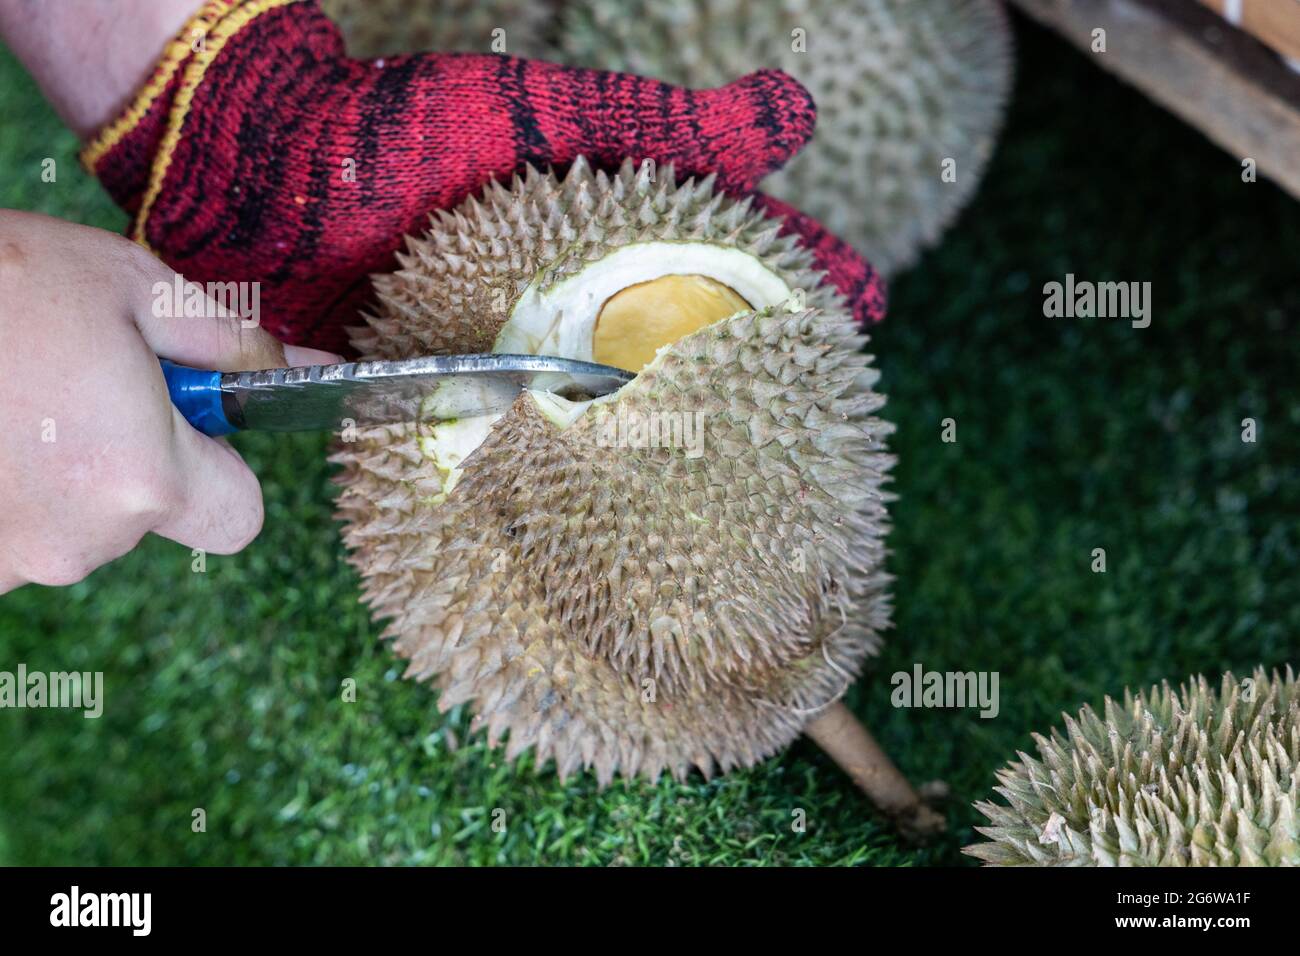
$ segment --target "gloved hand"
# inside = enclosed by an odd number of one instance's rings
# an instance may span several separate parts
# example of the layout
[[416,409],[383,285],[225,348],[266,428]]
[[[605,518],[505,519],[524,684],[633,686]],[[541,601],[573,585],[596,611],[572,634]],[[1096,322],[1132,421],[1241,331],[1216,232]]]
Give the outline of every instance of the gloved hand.
[[[494,178],[508,177],[525,163],[563,166],[583,154],[595,165],[615,168],[627,156],[672,164],[680,177],[716,172],[722,189],[743,194],[797,151],[811,135],[816,112],[808,92],[783,72],[762,70],[716,90],[692,91],[637,77],[493,55],[424,54],[362,62],[345,56],[339,31],[311,0],[211,0],[168,48],[154,75],[123,114],[90,142],[82,158],[120,204],[134,214],[133,235],[191,281],[260,281],[266,329],[283,340],[338,350],[346,347],[345,331],[369,296],[368,274],[392,268],[402,235],[420,231],[432,210],[454,206]],[[851,296],[862,318],[881,317],[880,284],[862,258],[802,216],[786,226],[812,239],[819,265]]]

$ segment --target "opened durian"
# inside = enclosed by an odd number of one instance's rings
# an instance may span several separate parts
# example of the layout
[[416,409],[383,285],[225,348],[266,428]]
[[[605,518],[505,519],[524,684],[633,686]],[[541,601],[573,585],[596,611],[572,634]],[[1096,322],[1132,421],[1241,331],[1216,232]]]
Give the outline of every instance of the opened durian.
[[1284,677],[1257,669],[1250,679],[1240,680],[1225,674],[1217,692],[1201,677],[1175,691],[1167,683],[1136,697],[1126,690],[1122,706],[1107,698],[1102,717],[1086,706],[1075,720],[1066,716],[1066,736],[1054,730],[1051,739],[1035,735],[1041,760],[1024,755],[997,774],[1007,806],[986,802],[975,805],[994,825],[975,829],[992,841],[965,848],[965,852],[993,865],[1196,866],[1300,865],[1300,689],[1289,666]]
[[[561,776],[588,766],[604,784],[616,776],[705,773],[754,764],[788,744],[811,721],[820,733],[848,712],[836,702],[888,625],[889,605],[882,566],[888,456],[875,373],[843,300],[810,269],[810,255],[749,205],[713,192],[712,179],[676,185],[671,169],[628,163],[614,176],[594,172],[580,159],[563,179],[533,170],[433,218],[427,235],[408,239],[397,273],[375,278],[378,307],[353,339],[368,360],[483,351],[554,355],[626,365],[639,375],[614,395],[580,402],[528,390],[501,416],[364,429],[335,456],[343,466],[339,510],[368,601],[415,679],[437,682],[442,710],[468,702],[493,743],[506,736],[509,759],[531,747],[539,766],[552,758]],[[874,753],[874,797],[908,829],[932,829],[936,820],[883,755]],[[832,735],[832,755],[864,770],[862,753],[834,753],[844,734]]]
[[972,194],[993,148],[1011,84],[1012,42],[1005,11],[998,0],[567,0],[562,9],[553,58],[579,65],[634,72],[693,87],[716,87],[758,67],[782,67],[807,87],[818,105],[818,121],[813,141],[783,169],[764,182],[764,189],[802,208],[861,250],[884,276],[913,264],[920,250],[935,243]]
[[542,56],[546,48],[544,33],[550,14],[542,0],[321,0],[320,5],[324,13],[339,25],[350,56],[369,58],[418,51],[500,53],[529,57]]

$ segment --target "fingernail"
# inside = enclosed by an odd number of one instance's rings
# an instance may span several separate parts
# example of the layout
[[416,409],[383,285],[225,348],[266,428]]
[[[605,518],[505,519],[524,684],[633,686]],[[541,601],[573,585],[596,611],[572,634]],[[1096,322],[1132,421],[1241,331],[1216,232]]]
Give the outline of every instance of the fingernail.
[[284,352],[286,364],[291,367],[314,365],[336,364],[344,362],[343,357],[334,353],[295,345],[284,345]]

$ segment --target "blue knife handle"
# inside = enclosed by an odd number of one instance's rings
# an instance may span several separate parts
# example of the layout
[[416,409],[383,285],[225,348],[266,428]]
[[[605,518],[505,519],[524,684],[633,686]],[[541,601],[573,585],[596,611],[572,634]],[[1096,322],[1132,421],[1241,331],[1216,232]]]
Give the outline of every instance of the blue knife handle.
[[222,372],[196,369],[176,364],[162,358],[161,365],[171,400],[189,424],[202,433],[214,437],[230,434],[237,430],[228,420],[223,407],[223,393],[220,386]]

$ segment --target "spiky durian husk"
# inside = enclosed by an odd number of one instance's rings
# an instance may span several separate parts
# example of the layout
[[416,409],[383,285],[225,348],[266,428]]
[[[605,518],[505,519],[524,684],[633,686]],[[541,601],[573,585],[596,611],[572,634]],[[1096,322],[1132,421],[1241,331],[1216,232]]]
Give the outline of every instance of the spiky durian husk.
[[[344,467],[339,508],[369,602],[416,679],[437,680],[441,709],[470,701],[493,741],[508,733],[508,758],[531,746],[539,764],[553,757],[562,776],[581,766],[594,767],[599,778],[722,770],[755,763],[790,742],[816,709],[839,694],[874,646],[889,614],[883,551],[887,424],[873,416],[884,400],[870,389],[876,378],[842,298],[818,284],[807,254],[748,206],[714,193],[711,181],[674,185],[671,170],[624,169],[610,178],[578,162],[563,181],[534,171],[434,219],[428,235],[409,241],[400,272],[375,280],[381,309],[354,338],[368,359],[488,348],[529,279],[550,285],[629,243],[652,240],[705,242],[750,251],[806,294],[810,310],[745,312],[680,339],[607,404],[595,406],[565,430],[555,427],[525,394],[464,463],[464,475],[440,506],[430,503],[442,482],[418,444],[426,425],[372,427],[335,456]],[[611,417],[675,409],[703,412],[705,455],[690,459],[680,449],[602,448],[598,437]]]
[[[814,140],[782,170],[764,183],[765,189],[821,219],[830,229],[857,246],[886,276],[912,264],[921,249],[934,244],[974,191],[994,145],[1010,87],[1013,44],[1005,12],[998,0],[567,0],[556,35],[560,59],[584,65],[640,73],[695,87],[717,86],[759,67],[780,67],[799,79],[812,93],[819,111]],[[941,180],[942,162],[949,157],[956,161],[956,182]],[[792,50],[794,30],[804,30],[806,53]]]
[[[544,32],[549,20],[549,13],[541,0],[320,0],[321,9],[340,26],[350,55],[366,58],[424,51],[449,52],[502,52],[517,56],[540,57],[547,48]],[[505,50],[492,50],[493,30],[504,30]]]
[[1217,694],[1203,677],[1175,692],[1167,683],[1136,697],[1126,690],[1122,708],[1107,697],[1102,718],[1086,706],[1075,720],[1066,715],[1066,736],[1054,730],[1051,739],[1035,734],[1041,760],[1024,755],[997,774],[1008,807],[982,801],[975,806],[995,825],[975,828],[992,841],[967,847],[965,852],[993,865],[1136,865],[1187,866],[1300,865],[1300,691],[1289,666],[1284,677],[1257,669],[1248,683],[1225,674]]

